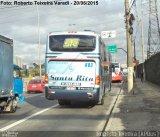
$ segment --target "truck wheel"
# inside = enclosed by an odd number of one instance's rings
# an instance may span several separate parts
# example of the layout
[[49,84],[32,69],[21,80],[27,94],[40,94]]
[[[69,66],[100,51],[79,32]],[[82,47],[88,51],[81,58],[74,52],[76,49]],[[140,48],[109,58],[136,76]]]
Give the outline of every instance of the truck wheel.
[[4,111],[4,107],[1,107],[0,109],[0,113]]
[[19,98],[17,95],[12,101],[11,109],[9,110],[13,113],[16,112],[18,100]]
[[11,113],[12,113],[16,112],[17,108],[16,106],[11,106]]

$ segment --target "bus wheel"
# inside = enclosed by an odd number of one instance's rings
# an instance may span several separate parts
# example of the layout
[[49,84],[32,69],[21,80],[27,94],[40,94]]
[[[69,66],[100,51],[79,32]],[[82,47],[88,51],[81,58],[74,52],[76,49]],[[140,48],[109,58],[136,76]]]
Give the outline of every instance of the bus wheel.
[[59,105],[65,105],[65,104],[64,100],[58,100]]
[[96,101],[89,101],[89,106],[94,106],[99,102]]
[[70,105],[72,103],[69,101],[64,101],[65,105]]
[[59,105],[70,105],[70,101],[60,100],[58,100]]

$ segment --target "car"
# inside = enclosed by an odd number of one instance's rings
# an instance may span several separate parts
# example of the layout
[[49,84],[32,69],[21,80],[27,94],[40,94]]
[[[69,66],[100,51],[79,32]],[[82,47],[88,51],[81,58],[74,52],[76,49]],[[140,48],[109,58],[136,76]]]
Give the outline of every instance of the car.
[[37,78],[33,78],[35,79],[31,79],[28,84],[27,87],[27,91],[28,93],[35,92],[42,92],[40,93],[44,92],[45,88],[45,84],[44,80]]

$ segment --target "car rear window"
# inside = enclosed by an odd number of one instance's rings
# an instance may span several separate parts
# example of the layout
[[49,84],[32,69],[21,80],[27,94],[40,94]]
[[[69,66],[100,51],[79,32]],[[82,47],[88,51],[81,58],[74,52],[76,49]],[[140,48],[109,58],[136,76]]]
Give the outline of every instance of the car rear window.
[[34,84],[41,83],[41,80],[32,80],[28,83],[30,84]]

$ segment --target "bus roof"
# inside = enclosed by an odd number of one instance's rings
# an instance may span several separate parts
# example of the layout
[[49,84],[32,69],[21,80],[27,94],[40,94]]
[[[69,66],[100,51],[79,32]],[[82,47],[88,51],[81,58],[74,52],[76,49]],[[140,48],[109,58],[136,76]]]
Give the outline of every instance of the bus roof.
[[50,31],[49,36],[56,35],[70,35],[68,34],[75,35],[75,34],[78,35],[90,35],[97,36],[98,35],[99,37],[99,34],[94,31],[68,31],[62,32],[58,31],[60,32],[51,32]]

